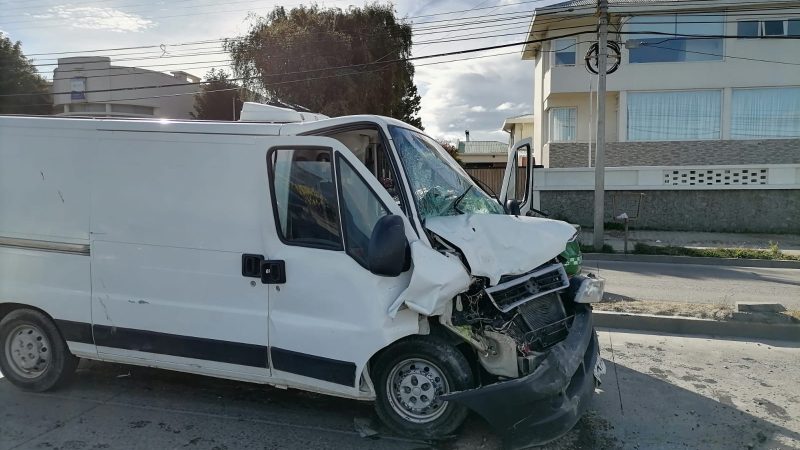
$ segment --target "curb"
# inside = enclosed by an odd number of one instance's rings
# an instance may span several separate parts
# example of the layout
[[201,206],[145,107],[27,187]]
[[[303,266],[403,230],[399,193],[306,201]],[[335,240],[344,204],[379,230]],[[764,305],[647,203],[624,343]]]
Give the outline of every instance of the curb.
[[583,260],[588,261],[616,261],[637,262],[702,265],[731,266],[766,268],[781,268],[800,269],[800,261],[782,260],[743,259],[731,258],[701,257],[684,256],[623,254],[599,253],[583,253]]
[[773,340],[800,342],[800,324],[770,324],[753,322],[733,321],[720,321],[705,319],[682,317],[660,316],[644,314],[636,314],[600,311],[593,311],[593,317],[594,325],[598,327],[673,334],[730,338],[766,339]]

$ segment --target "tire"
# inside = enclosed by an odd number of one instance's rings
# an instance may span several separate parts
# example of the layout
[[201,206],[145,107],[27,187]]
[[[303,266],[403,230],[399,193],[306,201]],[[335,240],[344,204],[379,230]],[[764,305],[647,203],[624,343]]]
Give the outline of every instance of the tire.
[[459,404],[441,401],[438,397],[443,393],[460,391],[474,387],[473,374],[469,363],[464,355],[448,341],[429,335],[411,337],[398,342],[379,355],[374,364],[376,377],[376,411],[382,422],[395,432],[402,435],[420,438],[442,438],[452,435],[464,421],[468,414],[467,408]]
[[55,388],[69,381],[74,373],[79,361],[77,357],[71,354],[64,340],[52,320],[40,312],[28,309],[18,309],[7,314],[0,323],[0,370],[7,379],[19,388],[30,391],[41,392]]

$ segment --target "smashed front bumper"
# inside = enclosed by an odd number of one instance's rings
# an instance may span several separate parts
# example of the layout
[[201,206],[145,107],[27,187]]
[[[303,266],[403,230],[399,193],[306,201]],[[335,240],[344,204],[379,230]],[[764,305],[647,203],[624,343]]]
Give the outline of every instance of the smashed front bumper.
[[593,327],[590,307],[576,304],[575,316],[567,338],[549,349],[545,358],[531,374],[520,378],[500,382],[475,389],[448,394],[443,398],[466,406],[482,416],[504,439],[505,446],[509,448],[520,448],[544,444],[560,437],[572,428],[586,409],[595,387],[594,371],[599,359],[599,349],[596,334]]

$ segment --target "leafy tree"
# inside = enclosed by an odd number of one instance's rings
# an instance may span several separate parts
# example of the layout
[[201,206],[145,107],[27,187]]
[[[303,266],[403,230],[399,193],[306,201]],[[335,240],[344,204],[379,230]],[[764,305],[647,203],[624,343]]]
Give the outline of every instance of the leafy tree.
[[419,112],[421,108],[421,98],[418,92],[415,84],[409,84],[407,89],[399,105],[397,118],[420,129],[424,129],[419,116]]
[[228,75],[221,69],[212,69],[204,76],[207,82],[201,86],[202,93],[195,96],[195,108],[196,112],[191,113],[194,118],[208,120],[221,120],[234,121],[239,119],[243,103],[241,87],[229,79]]
[[370,4],[363,7],[351,7],[345,11],[339,8],[297,7],[288,11],[278,6],[264,17],[256,17],[247,34],[239,38],[226,40],[225,47],[232,55],[234,74],[246,79],[245,86],[265,93],[269,99],[302,105],[313,111],[333,116],[353,114],[378,114],[393,117],[417,126],[422,126],[418,115],[420,97],[413,82],[414,68],[412,62],[405,60],[411,55],[412,31],[410,25],[398,22],[391,5]]
[[463,166],[463,162],[459,156],[458,149],[452,144],[448,141],[442,138],[435,139],[448,153],[452,157],[461,165]]
[[33,93],[37,95],[23,95],[11,97],[0,97],[0,114],[34,114],[39,115],[52,113],[52,102],[48,82],[39,75],[32,61],[23,54],[20,41],[12,42],[7,35],[0,34],[0,94],[4,95],[11,94],[24,94]]

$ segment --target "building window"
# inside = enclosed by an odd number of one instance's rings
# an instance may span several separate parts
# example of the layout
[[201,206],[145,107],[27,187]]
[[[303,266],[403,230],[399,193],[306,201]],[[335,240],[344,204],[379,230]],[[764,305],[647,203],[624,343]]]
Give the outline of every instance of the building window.
[[781,19],[775,19],[771,20],[758,21],[752,20],[741,21],[737,23],[737,37],[742,38],[774,37],[785,36],[800,36],[800,19],[791,19],[787,20]]
[[577,108],[573,107],[550,108],[550,142],[576,142]]
[[782,36],[785,34],[784,29],[784,20],[768,20],[764,22],[764,36]]
[[720,138],[721,90],[698,90],[696,91],[634,92],[628,93],[627,110],[627,133],[629,141],[707,140]]
[[573,38],[554,39],[553,49],[554,55],[554,66],[576,65],[576,51],[577,41]]
[[731,139],[748,139],[800,137],[800,87],[783,88],[733,89]]
[[74,103],[70,105],[70,112],[79,113],[106,113],[106,108],[105,104],[99,103]]
[[[628,23],[628,31],[635,33],[631,38],[637,45],[629,50],[629,63],[706,61],[721,60],[723,56],[723,40],[710,38],[695,38],[691,35],[724,35],[724,25],[722,16],[698,15],[683,15],[672,14],[660,16],[640,16],[632,17]],[[653,32],[669,34],[652,34]],[[668,36],[673,33],[678,36]]]
[[111,111],[115,113],[123,114],[142,115],[147,115],[151,116],[154,115],[154,107],[138,105],[112,104],[111,107]]
[[800,36],[800,19],[793,19],[787,21],[787,35],[790,36]]
[[759,35],[759,27],[760,23],[757,21],[739,21],[737,24],[737,36],[740,38],[757,38]]

